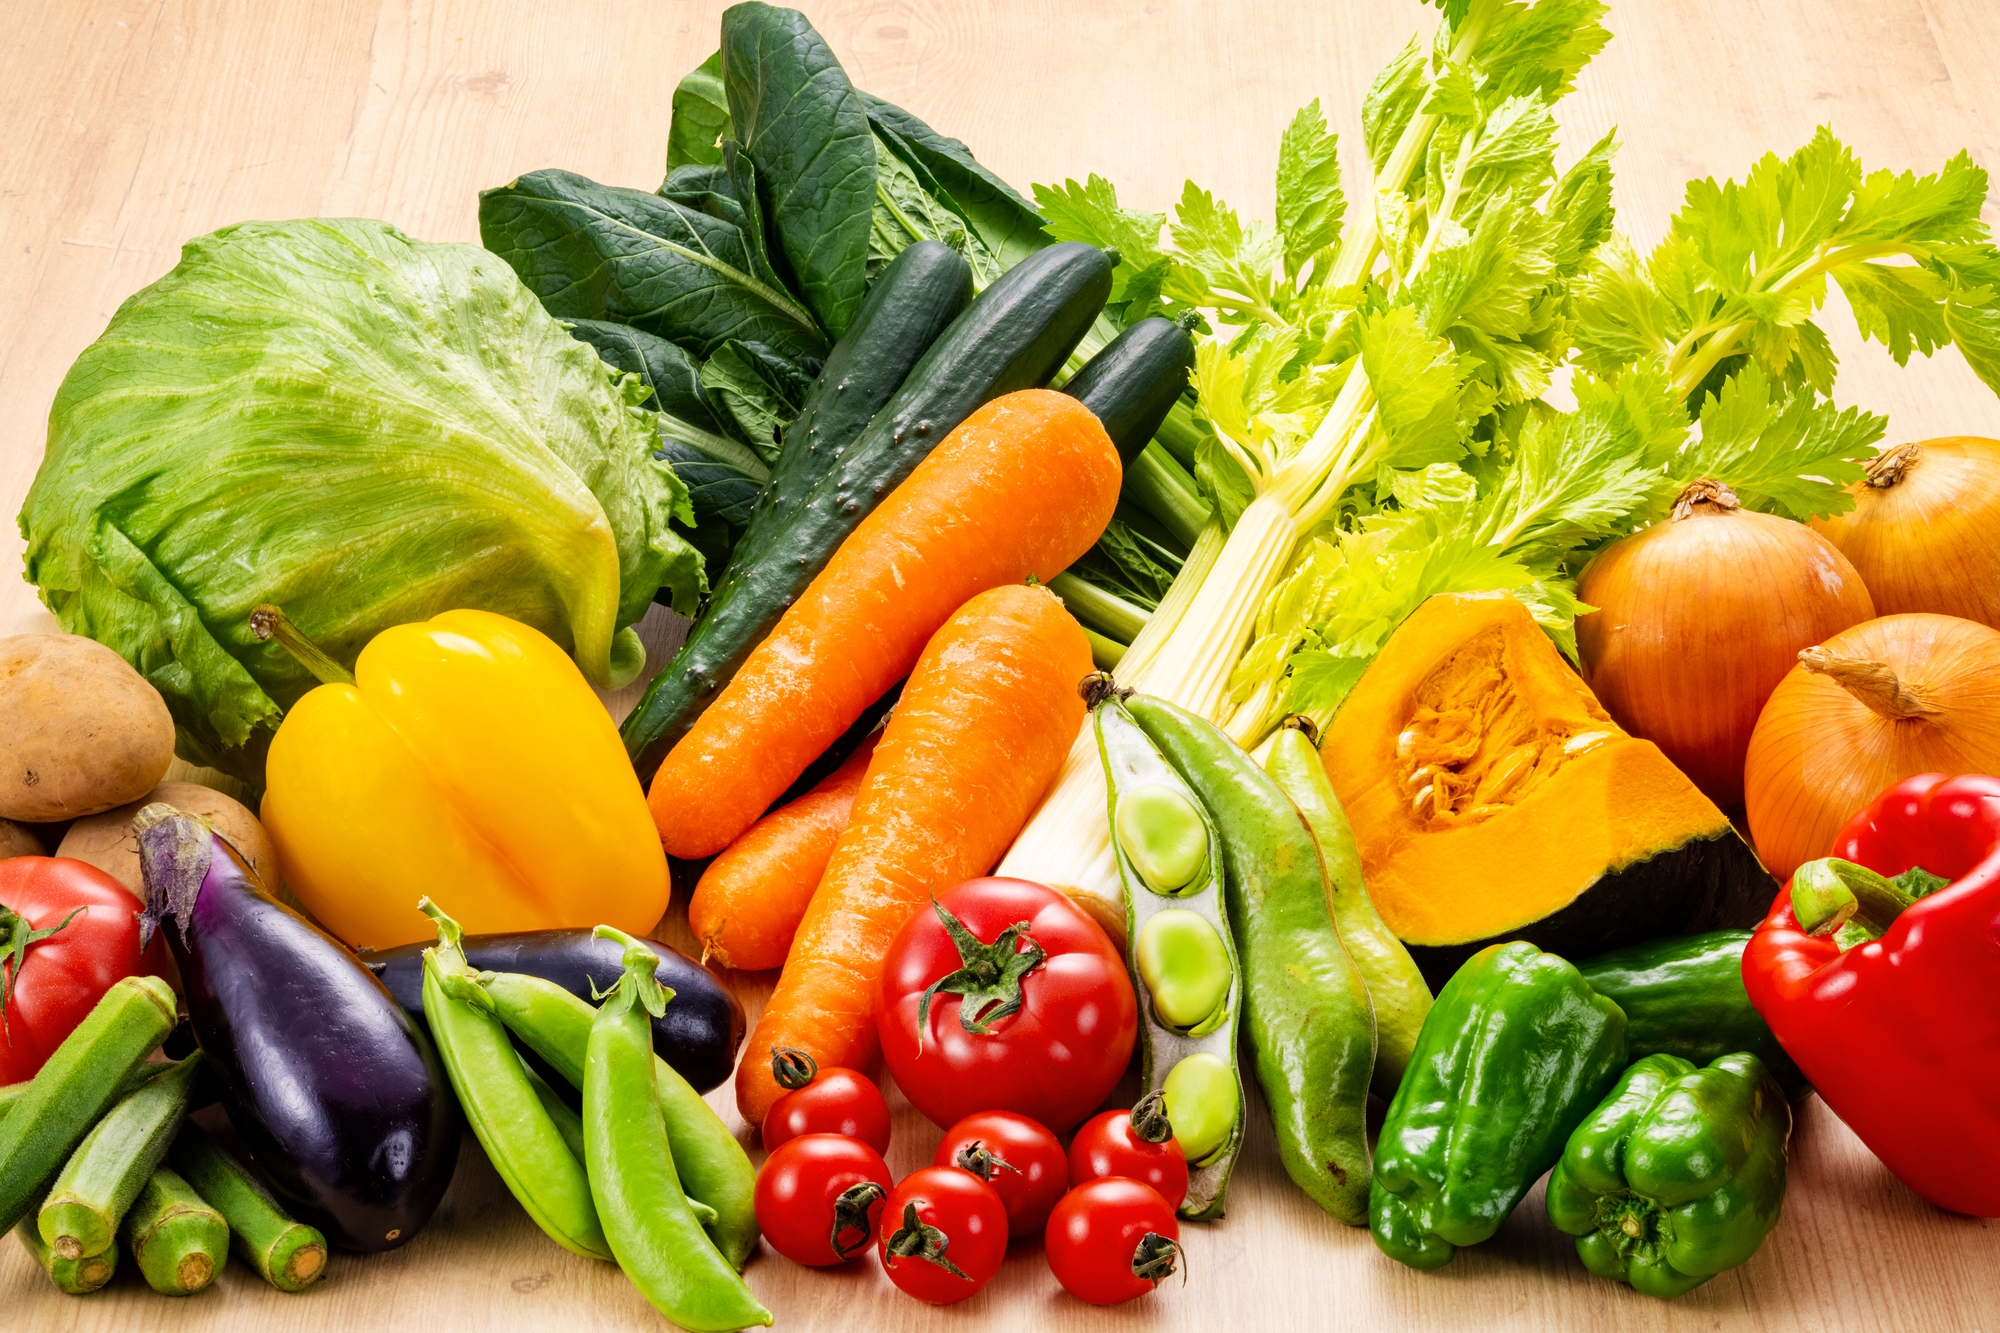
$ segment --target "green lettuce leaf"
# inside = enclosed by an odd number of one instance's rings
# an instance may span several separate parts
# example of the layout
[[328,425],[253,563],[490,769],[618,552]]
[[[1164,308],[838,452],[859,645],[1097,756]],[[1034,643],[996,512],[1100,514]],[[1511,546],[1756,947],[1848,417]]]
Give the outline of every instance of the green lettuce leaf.
[[345,664],[380,630],[462,606],[497,611],[548,633],[600,686],[623,682],[643,665],[643,649],[629,629],[664,585],[678,608],[692,611],[704,587],[699,557],[668,523],[694,521],[686,490],[657,452],[641,380],[614,372],[548,314],[506,266],[475,246],[418,243],[379,221],[245,223],[190,242],[173,272],[127,300],[66,376],[51,411],[47,452],[21,514],[29,577],[65,628],[113,646],[162,691],[178,723],[182,755],[255,782],[281,711],[317,683],[282,650],[252,637],[247,618],[258,602],[278,602],[306,634]]

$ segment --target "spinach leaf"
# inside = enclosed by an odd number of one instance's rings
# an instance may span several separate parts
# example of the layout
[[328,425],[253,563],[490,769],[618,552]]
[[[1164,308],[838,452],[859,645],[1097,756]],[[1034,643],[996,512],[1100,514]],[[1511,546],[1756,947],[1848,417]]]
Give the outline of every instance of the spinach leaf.
[[975,292],[986,288],[1005,268],[956,210],[947,194],[921,165],[897,150],[894,133],[877,127],[877,190],[869,260],[870,279],[902,250],[919,239],[931,239],[947,245],[966,259],[972,269]]
[[833,339],[843,333],[865,296],[871,215],[875,197],[875,147],[862,101],[828,46],[800,12],[748,2],[728,8],[722,18],[722,76],[733,132],[755,169],[756,198],[796,289]]
[[719,142],[729,136],[729,114],[722,78],[722,56],[719,50],[680,80],[672,96],[667,167],[669,172],[686,165],[718,165],[723,160]]
[[1118,519],[1112,519],[1096,545],[1067,571],[1098,587],[1108,590],[1148,611],[1157,608],[1183,562],[1171,552]]
[[743,230],[724,220],[651,193],[600,185],[574,173],[545,169],[481,194],[480,223],[483,245],[506,261],[551,314],[563,319],[600,319],[627,324],[670,340],[704,358],[730,339],[763,343],[782,355],[824,357],[828,343],[813,315],[776,282]]
[[816,361],[793,362],[760,345],[733,341],[724,344],[700,369],[700,379],[711,401],[717,401],[733,420],[741,436],[766,464],[776,466],[784,431],[799,414],[821,365]]
[[[769,466],[735,435],[735,423],[704,387],[694,360],[676,344],[626,325],[581,319],[572,322],[571,335],[592,345],[606,363],[639,377],[652,394],[640,404],[654,414],[660,444],[654,455],[668,460],[687,489],[697,520],[713,518],[738,528],[747,525],[754,502],[769,476]],[[711,587],[720,569],[711,568]]]
[[962,142],[938,134],[917,116],[864,92],[860,94],[869,118],[896,154],[929,176],[946,205],[964,219],[1004,270],[1052,242],[1043,230],[1043,220],[1030,203],[998,177],[979,164]]

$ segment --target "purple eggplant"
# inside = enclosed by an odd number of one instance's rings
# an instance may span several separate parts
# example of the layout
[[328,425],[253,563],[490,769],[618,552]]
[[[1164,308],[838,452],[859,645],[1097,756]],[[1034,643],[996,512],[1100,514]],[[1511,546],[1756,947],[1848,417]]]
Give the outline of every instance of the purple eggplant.
[[221,1100],[259,1176],[283,1208],[343,1248],[370,1253],[407,1242],[429,1220],[452,1177],[463,1125],[445,1073],[427,1034],[417,1027],[375,976],[345,947],[267,893],[243,860],[203,819],[155,802],[134,818],[147,900],[142,932],[173,922],[165,934],[181,974],[191,1025],[220,1085]]

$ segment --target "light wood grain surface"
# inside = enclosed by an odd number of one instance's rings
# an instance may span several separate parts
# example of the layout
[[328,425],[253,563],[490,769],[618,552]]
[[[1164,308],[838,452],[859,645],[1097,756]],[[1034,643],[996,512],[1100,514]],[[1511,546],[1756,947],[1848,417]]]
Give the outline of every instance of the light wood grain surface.
[[[170,269],[184,240],[244,218],[380,216],[425,239],[477,241],[476,191],[555,165],[610,183],[651,188],[660,178],[673,82],[715,47],[719,2],[637,0],[9,0],[0,47],[0,510],[15,511],[40,459],[47,409],[63,373],[125,297]],[[1984,1330],[2000,1329],[2000,1223],[1941,1215],[1897,1184],[1817,1100],[1799,1121],[1784,1220],[1753,1262],[1668,1305],[1587,1276],[1532,1195],[1495,1239],[1433,1275],[1407,1271],[1319,1212],[1283,1179],[1265,1123],[1256,1118],[1224,1223],[1188,1230],[1186,1276],[1136,1305],[1098,1312],[1062,1297],[1034,1244],[1022,1244],[982,1296],[941,1312],[900,1298],[870,1265],[813,1273],[766,1254],[748,1281],[788,1328],[1498,1328]],[[807,8],[859,85],[916,111],[1018,186],[1099,171],[1134,205],[1168,208],[1187,176],[1267,218],[1279,131],[1298,106],[1317,96],[1347,145],[1357,144],[1360,99],[1375,70],[1437,14],[1412,0],[824,0]],[[1764,150],[1790,151],[1826,122],[1871,165],[1929,170],[1963,146],[1988,168],[2000,166],[2000,19],[1993,0],[1618,0],[1609,23],[1617,36],[1561,109],[1571,157],[1616,125],[1619,224],[1644,245],[1659,238],[1689,176],[1741,174]],[[648,1329],[663,1324],[614,1270],[561,1252],[527,1222],[470,1141],[456,1184],[430,1229],[402,1251],[370,1259],[338,1255],[327,1281],[303,1297],[277,1295],[233,1264],[214,1290],[184,1302],[154,1296],[129,1276],[91,1299],[57,1296],[12,1242],[0,1243],[0,1326],[9,1329]],[[1951,351],[1900,370],[1835,314],[1827,322],[1844,366],[1838,397],[1891,415],[1890,442],[1945,433],[2000,434],[2000,406]],[[938,1134],[897,1098],[895,1170],[925,1164]],[[53,627],[27,586],[0,578],[0,633]],[[0,569],[17,570],[21,544],[11,524],[0,535]],[[755,1017],[771,978],[735,978]],[[662,936],[686,941],[684,886]],[[711,1100],[735,1120],[726,1088]]]

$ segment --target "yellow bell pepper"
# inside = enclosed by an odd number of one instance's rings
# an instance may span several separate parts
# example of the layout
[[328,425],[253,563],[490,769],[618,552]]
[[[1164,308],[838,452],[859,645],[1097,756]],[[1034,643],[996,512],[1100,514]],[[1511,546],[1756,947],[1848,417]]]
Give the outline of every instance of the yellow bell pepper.
[[277,639],[325,681],[293,705],[271,742],[261,814],[286,882],[323,925],[352,946],[382,948],[434,937],[434,927],[416,906],[427,895],[471,934],[610,924],[638,936],[651,931],[665,911],[669,896],[668,868],[645,798],[610,716],[568,656],[541,632],[508,618],[479,610],[456,610],[382,632],[362,650],[351,678],[271,609],[259,608],[258,634]]

